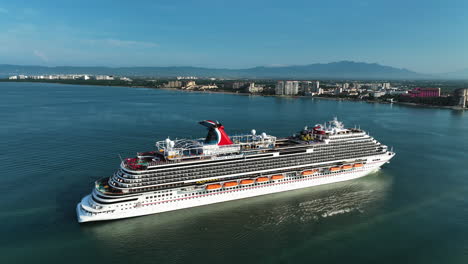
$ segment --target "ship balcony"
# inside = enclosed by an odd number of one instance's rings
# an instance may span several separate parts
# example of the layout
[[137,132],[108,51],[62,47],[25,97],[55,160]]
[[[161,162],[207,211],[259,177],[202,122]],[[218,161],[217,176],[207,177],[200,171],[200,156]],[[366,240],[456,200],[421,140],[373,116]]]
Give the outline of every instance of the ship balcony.
[[120,190],[115,188],[109,184],[108,179],[109,178],[104,178],[97,180],[95,183],[95,189],[99,192],[106,195],[119,195],[124,193]]

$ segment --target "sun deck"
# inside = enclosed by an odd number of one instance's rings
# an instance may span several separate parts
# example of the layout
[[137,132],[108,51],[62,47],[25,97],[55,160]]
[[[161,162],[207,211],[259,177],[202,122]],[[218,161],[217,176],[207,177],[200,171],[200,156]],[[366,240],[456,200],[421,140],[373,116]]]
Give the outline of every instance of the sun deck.
[[201,161],[234,159],[253,156],[266,153],[272,153],[276,152],[283,153],[294,152],[295,150],[309,148],[314,145],[319,144],[328,144],[331,139],[343,139],[365,135],[365,132],[356,128],[345,129],[343,124],[336,119],[322,125],[318,124],[310,128],[306,127],[292,136],[287,138],[279,138],[263,133],[257,135],[255,130],[248,134],[229,136],[224,132],[224,128],[219,122],[207,120],[199,122],[208,128],[208,134],[206,138],[194,139],[180,139],[172,140],[169,138],[155,143],[156,150],[147,152],[137,153],[136,157],[123,160],[121,166],[124,169],[135,172],[144,171],[156,167],[165,167],[168,165],[180,163],[197,163]]

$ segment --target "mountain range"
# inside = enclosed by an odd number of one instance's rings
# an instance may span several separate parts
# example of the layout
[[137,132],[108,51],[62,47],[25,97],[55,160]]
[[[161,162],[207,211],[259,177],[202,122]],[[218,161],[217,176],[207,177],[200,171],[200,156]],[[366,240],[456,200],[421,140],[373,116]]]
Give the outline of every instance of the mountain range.
[[102,75],[111,75],[141,77],[169,78],[179,76],[215,77],[220,78],[282,79],[425,79],[448,78],[468,78],[468,71],[438,75],[431,75],[419,73],[405,69],[382,65],[375,63],[370,63],[347,61],[342,61],[338,62],[309,64],[310,65],[280,66],[276,67],[270,66],[264,66],[242,69],[205,68],[201,67],[180,66],[160,67],[104,67],[94,66],[90,67],[60,66],[55,67],[0,64],[0,76],[5,76],[22,74],[29,75],[60,74],[79,74]]

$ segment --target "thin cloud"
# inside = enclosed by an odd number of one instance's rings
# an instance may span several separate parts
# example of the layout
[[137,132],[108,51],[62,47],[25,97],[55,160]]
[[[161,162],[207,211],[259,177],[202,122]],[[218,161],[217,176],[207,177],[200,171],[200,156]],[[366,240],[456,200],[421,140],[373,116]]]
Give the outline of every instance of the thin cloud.
[[130,40],[110,39],[92,39],[90,40],[85,40],[86,43],[96,45],[101,45],[119,47],[129,48],[130,47],[139,47],[148,48],[157,47],[160,45],[158,44],[153,42],[137,41]]
[[43,52],[36,50],[34,50],[33,53],[36,57],[40,58],[42,61],[47,62],[49,61],[49,59]]

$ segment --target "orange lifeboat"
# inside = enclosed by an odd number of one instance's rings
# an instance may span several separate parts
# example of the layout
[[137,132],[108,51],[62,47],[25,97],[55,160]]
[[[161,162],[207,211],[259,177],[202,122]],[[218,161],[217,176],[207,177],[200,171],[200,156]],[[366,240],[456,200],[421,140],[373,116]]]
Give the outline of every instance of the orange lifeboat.
[[340,171],[341,169],[341,167],[331,167],[329,170],[332,172]]
[[239,184],[235,181],[233,181],[229,182],[224,183],[224,185],[222,186],[227,187],[233,187],[238,185]]
[[256,182],[268,182],[269,180],[269,178],[267,177],[260,177],[256,179]]
[[252,179],[243,179],[245,180],[241,180],[240,183],[242,185],[246,185],[253,184],[254,182],[254,180]]
[[301,175],[306,176],[311,175],[319,171],[316,169],[312,170],[307,170],[302,172]]
[[358,168],[365,166],[361,163],[357,163],[353,165],[353,167]]
[[280,175],[282,174],[278,175],[275,175],[271,176],[272,181],[273,180],[277,180],[285,178],[284,177],[284,175]]
[[348,170],[353,168],[353,166],[351,165],[343,165],[342,168],[344,170]]
[[209,184],[211,185],[207,185],[206,188],[207,190],[211,190],[220,189],[222,187],[221,184]]

